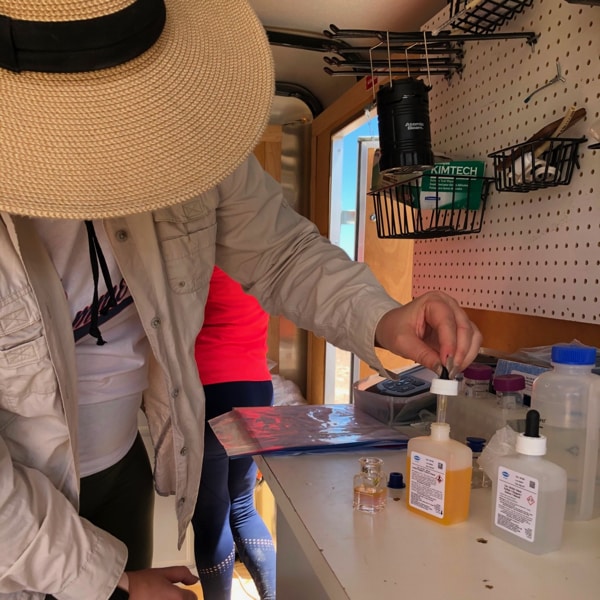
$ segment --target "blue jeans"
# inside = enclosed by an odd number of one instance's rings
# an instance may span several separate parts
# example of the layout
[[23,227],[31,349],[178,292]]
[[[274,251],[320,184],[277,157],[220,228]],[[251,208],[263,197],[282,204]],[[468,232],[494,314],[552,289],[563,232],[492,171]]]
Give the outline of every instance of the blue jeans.
[[[262,600],[275,600],[275,585],[276,559],[275,548],[269,530],[255,508],[254,502],[257,468],[251,457],[230,458],[206,422],[204,455],[201,480],[197,502],[192,520],[195,539],[195,560],[205,600],[230,600],[236,551],[252,577]],[[207,421],[236,407],[269,406],[273,400],[273,387],[271,381],[255,382],[231,382],[205,386]]]

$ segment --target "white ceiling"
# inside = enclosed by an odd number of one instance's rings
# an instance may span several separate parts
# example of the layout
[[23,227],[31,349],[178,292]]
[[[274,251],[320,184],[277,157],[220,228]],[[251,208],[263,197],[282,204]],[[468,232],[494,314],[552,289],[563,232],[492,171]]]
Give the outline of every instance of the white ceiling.
[[[370,29],[380,31],[395,31],[399,32],[418,31],[422,25],[448,4],[447,0],[249,0],[265,27],[288,29],[316,34],[320,34],[332,24],[342,29]],[[315,95],[325,107],[329,105],[355,83],[356,78],[348,76],[330,76],[323,71],[325,53],[278,46],[272,46],[275,63],[277,80],[302,85]]]

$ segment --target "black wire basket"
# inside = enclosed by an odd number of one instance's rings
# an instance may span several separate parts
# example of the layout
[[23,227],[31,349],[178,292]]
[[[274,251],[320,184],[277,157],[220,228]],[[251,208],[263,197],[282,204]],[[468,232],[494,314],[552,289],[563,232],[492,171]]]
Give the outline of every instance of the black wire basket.
[[578,145],[586,140],[585,136],[581,138],[551,138],[518,144],[492,153],[488,156],[493,160],[495,186],[498,191],[523,192],[569,184],[576,166],[579,166],[578,159]]
[[520,13],[527,7],[531,6],[533,0],[484,0],[472,8],[467,10],[469,4],[471,4],[471,0],[453,0],[451,7],[451,17],[456,17],[452,22],[452,27],[471,34],[482,34],[491,33],[509,21],[516,15]]
[[[485,207],[490,187],[494,180],[490,177],[437,175],[431,173],[419,178],[399,185],[392,185],[371,191],[369,195],[373,197],[378,237],[386,239],[422,239],[446,237],[477,233],[481,231]],[[424,179],[428,183],[424,192]]]

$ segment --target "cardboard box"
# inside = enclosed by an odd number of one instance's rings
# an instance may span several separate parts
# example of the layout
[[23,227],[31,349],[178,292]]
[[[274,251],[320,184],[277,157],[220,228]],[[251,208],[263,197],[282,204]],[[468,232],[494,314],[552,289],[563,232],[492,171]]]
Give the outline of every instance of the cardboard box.
[[481,199],[484,181],[485,161],[451,161],[436,164],[434,168],[424,173],[420,183],[419,197],[414,199],[420,209],[458,209],[479,210],[481,203]]

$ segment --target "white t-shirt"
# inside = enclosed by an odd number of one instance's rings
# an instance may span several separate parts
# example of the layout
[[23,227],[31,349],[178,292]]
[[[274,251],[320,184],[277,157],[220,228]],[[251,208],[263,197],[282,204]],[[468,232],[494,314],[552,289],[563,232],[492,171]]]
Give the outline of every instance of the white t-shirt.
[[[109,270],[117,303],[105,315],[99,314],[98,323],[105,345],[99,346],[96,339],[88,334],[94,287],[86,227],[83,221],[57,219],[33,219],[35,227],[48,250],[65,289],[70,308],[74,334],[78,375],[79,409],[79,454],[81,476],[87,476],[105,469],[119,461],[130,449],[137,434],[137,419],[143,391],[148,386],[148,362],[149,344],[129,291],[117,265],[101,221],[94,221],[94,228]],[[100,308],[108,302],[108,294],[104,278],[100,272],[98,286]]]

